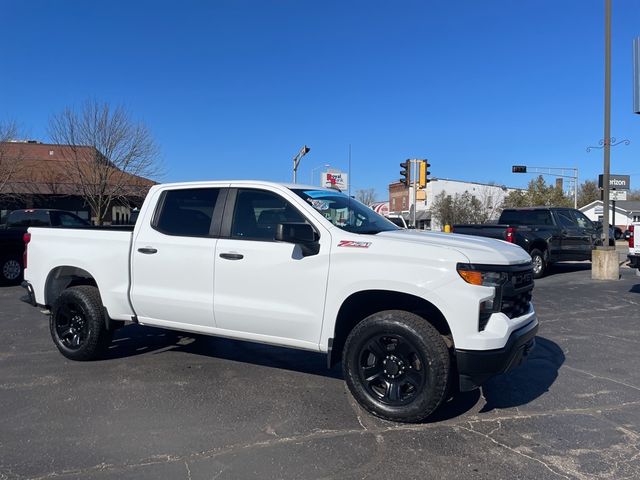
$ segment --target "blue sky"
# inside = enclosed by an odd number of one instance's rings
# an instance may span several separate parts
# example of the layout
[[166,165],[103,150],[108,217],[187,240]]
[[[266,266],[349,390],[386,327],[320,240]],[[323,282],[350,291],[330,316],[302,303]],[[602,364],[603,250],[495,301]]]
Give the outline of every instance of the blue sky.
[[[163,181],[234,178],[251,178],[290,181],[292,157],[304,143],[312,148],[299,169],[299,179],[309,183],[313,168],[327,164],[347,170],[348,144],[352,144],[352,189],[375,188],[380,199],[387,198],[387,184],[398,179],[399,163],[408,157],[429,157],[432,176],[524,187],[532,176],[511,174],[511,165],[579,167],[581,178],[595,178],[602,169],[602,150],[584,151],[603,137],[603,0],[479,0],[367,1],[111,1],[107,2],[0,0],[3,19],[0,40],[3,52],[0,73],[0,119],[16,119],[32,137],[46,142],[49,115],[91,97],[128,106],[134,118],[146,122],[160,146],[166,171]],[[635,0],[614,0],[612,136],[632,142],[612,149],[612,173],[631,174],[632,188],[640,188],[640,116],[632,113],[632,39],[640,34],[640,4]]]

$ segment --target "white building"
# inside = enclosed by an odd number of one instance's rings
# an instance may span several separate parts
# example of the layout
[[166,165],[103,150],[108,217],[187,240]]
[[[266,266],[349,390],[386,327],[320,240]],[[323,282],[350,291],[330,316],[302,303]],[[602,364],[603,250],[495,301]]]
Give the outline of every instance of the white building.
[[[609,215],[610,223],[617,226],[623,230],[627,229],[630,224],[634,222],[640,222],[640,201],[617,201],[615,204],[615,221],[613,217],[614,212],[610,204]],[[602,221],[603,215],[603,203],[600,199],[578,209],[587,216],[591,221]]]
[[[435,198],[443,192],[447,195],[453,196],[467,192],[478,199],[484,207],[491,212],[490,218],[497,218],[501,212],[500,208],[507,194],[517,189],[507,187],[503,185],[487,184],[440,178],[432,178],[426,189],[426,196],[417,200],[416,217],[417,228],[424,229],[440,230],[444,227],[432,218],[430,208]],[[413,219],[410,207],[409,189],[399,182],[389,185],[389,191],[390,195],[389,210],[392,213],[402,214],[409,223]]]

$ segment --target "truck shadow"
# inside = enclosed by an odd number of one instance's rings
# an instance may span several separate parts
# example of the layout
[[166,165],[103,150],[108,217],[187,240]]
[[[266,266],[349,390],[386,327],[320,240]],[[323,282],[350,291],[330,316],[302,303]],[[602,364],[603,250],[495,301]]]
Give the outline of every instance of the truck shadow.
[[[107,353],[105,360],[152,353],[157,354],[169,351],[203,356],[214,360],[221,360],[281,369],[336,379],[343,379],[340,364],[327,370],[325,354],[223,338],[192,334],[188,334],[156,328],[130,325],[116,332],[113,342]],[[468,412],[478,404],[482,393],[486,402],[479,413],[525,405],[545,394],[558,377],[558,372],[565,359],[562,349],[551,340],[536,336],[536,347],[525,363],[507,374],[497,376],[490,380],[479,390],[455,394],[429,418],[428,424],[455,418]]]
[[115,332],[113,341],[104,358],[105,360],[121,358],[152,353],[157,354],[169,351],[199,355],[213,359],[226,360],[242,363],[289,370],[332,378],[342,379],[342,374],[339,365],[327,370],[326,355],[309,351],[305,351],[250,342],[181,332],[137,325],[129,325]]
[[428,419],[426,423],[435,423],[455,418],[466,413],[475,407],[483,395],[485,403],[478,413],[486,413],[496,409],[504,409],[517,407],[528,404],[546,393],[557,378],[559,369],[564,362],[565,358],[563,351],[555,342],[542,337],[536,337],[536,346],[525,363],[508,373],[491,378],[482,388],[470,392],[456,393],[449,401],[445,403]]
[[555,263],[551,265],[546,275],[554,275],[579,271],[591,270],[592,266],[591,262],[561,262],[559,263]]
[[483,392],[486,403],[480,412],[487,412],[495,409],[510,408],[525,405],[547,393],[550,387],[558,377],[558,372],[565,360],[565,356],[561,348],[554,342],[542,337],[536,337],[536,347],[527,361],[522,365],[508,374],[497,376],[490,380],[483,388]]

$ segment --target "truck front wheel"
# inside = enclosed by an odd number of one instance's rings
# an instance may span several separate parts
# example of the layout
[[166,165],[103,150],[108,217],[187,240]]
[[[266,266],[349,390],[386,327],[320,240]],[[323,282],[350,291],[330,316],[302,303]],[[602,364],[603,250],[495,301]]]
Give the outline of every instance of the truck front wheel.
[[111,341],[111,332],[106,330],[102,304],[98,289],[92,286],[77,286],[66,289],[62,292],[54,304],[50,318],[50,331],[54,342],[59,351],[66,357],[73,360],[84,361],[96,359],[102,354]]
[[345,379],[350,391],[359,404],[374,415],[388,420],[406,422],[419,422],[435,411],[445,398],[448,387],[450,364],[450,356],[446,344],[438,331],[424,319],[410,312],[394,310],[375,313],[357,324],[347,337],[343,352],[343,370]]

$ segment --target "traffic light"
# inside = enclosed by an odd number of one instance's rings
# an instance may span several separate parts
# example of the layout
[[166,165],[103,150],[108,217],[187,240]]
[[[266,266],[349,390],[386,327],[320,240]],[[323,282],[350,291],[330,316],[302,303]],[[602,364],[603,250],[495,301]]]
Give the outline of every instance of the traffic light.
[[516,165],[512,166],[512,173],[527,173],[527,167],[523,165]]
[[409,160],[404,161],[406,162],[399,163],[402,169],[399,174],[403,177],[398,180],[406,186],[408,186],[410,182],[410,171],[411,161]]
[[419,188],[425,188],[427,183],[431,181],[428,177],[431,173],[427,170],[430,166],[427,160],[421,160],[419,166],[419,183],[418,181]]

